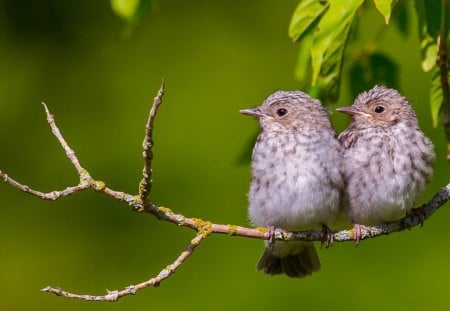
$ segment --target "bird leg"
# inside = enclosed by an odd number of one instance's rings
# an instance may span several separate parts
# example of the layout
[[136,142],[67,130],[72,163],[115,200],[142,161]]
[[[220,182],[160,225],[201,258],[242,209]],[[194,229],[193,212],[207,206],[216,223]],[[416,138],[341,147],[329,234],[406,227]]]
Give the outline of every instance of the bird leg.
[[332,231],[329,227],[324,224],[322,224],[322,235],[323,239],[321,242],[321,249],[323,246],[326,240],[326,247],[327,249],[333,245],[334,239],[334,235]]
[[271,251],[273,254],[275,243],[275,225],[274,227],[273,225],[268,227],[268,247]]

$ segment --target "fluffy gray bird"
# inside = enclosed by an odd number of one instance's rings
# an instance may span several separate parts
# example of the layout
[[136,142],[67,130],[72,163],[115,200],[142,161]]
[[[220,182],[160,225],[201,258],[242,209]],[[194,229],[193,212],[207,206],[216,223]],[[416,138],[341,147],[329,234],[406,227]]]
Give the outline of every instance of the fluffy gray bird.
[[423,192],[426,184],[432,176],[432,167],[435,157],[432,143],[420,130],[416,116],[409,102],[395,90],[376,85],[373,89],[358,96],[352,106],[339,108],[336,110],[350,115],[352,119],[351,124],[338,138],[343,148],[344,156],[344,172],[346,184],[345,199],[349,219],[355,224],[355,239],[359,242],[361,225],[371,225],[400,219],[409,213]]
[[[315,229],[331,224],[338,211],[341,191],[343,187],[343,180],[341,172],[341,148],[329,121],[327,112],[320,102],[299,91],[278,91],[268,97],[261,106],[251,109],[244,109],[239,112],[259,118],[261,131],[254,148],[252,158],[252,177],[249,195],[249,216],[254,226],[277,227],[292,231]],[[292,241],[277,241],[267,243],[265,251],[256,268],[270,275],[286,273],[289,277],[304,277],[320,269],[320,261],[312,242]]]

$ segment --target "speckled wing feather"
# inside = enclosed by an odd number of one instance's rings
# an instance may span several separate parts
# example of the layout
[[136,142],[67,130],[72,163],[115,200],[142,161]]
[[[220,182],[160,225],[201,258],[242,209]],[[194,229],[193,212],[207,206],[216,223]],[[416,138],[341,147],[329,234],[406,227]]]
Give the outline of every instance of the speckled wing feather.
[[358,136],[356,133],[356,131],[351,127],[350,127],[347,129],[338,136],[339,143],[340,143],[343,149],[348,149],[354,146],[357,140]]

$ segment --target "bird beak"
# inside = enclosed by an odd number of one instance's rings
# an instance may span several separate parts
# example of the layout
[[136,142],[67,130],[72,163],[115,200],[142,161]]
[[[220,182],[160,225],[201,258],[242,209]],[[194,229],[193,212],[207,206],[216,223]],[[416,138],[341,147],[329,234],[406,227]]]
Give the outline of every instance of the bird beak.
[[261,117],[265,115],[260,111],[258,107],[256,108],[243,109],[239,111],[242,115],[243,114],[256,117]]
[[353,106],[347,106],[345,107],[340,107],[336,109],[336,111],[341,112],[347,114],[351,116],[357,115],[370,116],[371,118],[371,115],[366,113],[362,111],[361,111]]
[[336,111],[344,113],[350,115],[354,115],[359,113],[361,112],[352,106],[348,106],[346,107],[340,107],[336,109]]

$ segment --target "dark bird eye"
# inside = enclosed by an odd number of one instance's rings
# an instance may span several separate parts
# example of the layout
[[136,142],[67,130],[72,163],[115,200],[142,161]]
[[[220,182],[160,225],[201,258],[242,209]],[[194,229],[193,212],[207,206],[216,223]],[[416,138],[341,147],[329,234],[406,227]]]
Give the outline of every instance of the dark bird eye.
[[381,113],[384,112],[385,108],[381,106],[379,106],[375,107],[375,110],[373,110],[377,113]]
[[283,116],[288,112],[287,109],[283,108],[279,108],[276,112],[278,116],[281,116],[279,117]]

